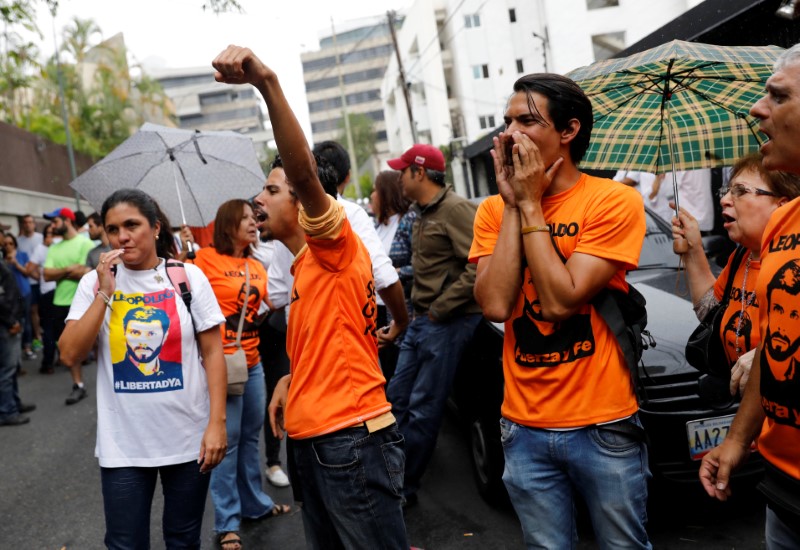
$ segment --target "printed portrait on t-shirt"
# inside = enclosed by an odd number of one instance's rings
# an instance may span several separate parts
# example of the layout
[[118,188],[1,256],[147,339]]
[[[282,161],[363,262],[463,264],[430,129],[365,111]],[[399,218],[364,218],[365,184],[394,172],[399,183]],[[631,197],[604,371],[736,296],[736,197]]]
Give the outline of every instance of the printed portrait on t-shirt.
[[795,259],[784,264],[773,276],[767,286],[768,318],[767,330],[764,336],[764,348],[761,358],[761,380],[762,402],[766,414],[780,423],[787,424],[800,428],[800,419],[797,414],[800,409],[800,376],[797,369],[800,364],[800,260]]
[[[251,285],[249,290],[248,299],[248,303],[243,324],[242,333],[242,339],[245,340],[258,337],[258,331],[259,327],[257,317],[258,307],[263,299],[257,286]],[[230,341],[235,341],[237,336],[238,329],[242,308],[245,307],[244,299],[247,291],[246,283],[242,282],[237,298],[236,312],[226,317],[225,330],[225,338]]]
[[523,291],[524,305],[522,315],[512,322],[516,342],[515,347],[515,360],[518,365],[526,367],[554,367],[573,362],[577,359],[592,355],[595,350],[595,343],[589,314],[576,314],[561,322],[551,323],[544,321],[541,312],[541,305],[538,299],[530,301]]
[[118,393],[147,393],[179,390],[183,388],[183,377],[181,355],[181,327],[175,303],[175,292],[171,289],[165,289],[154,293],[144,294],[139,293],[125,294],[119,291],[114,294],[114,302],[110,322],[109,342],[114,378],[114,391]]
[[741,355],[751,349],[751,334],[753,327],[752,319],[746,311],[737,311],[728,319],[722,331],[723,345],[729,364],[733,365]]

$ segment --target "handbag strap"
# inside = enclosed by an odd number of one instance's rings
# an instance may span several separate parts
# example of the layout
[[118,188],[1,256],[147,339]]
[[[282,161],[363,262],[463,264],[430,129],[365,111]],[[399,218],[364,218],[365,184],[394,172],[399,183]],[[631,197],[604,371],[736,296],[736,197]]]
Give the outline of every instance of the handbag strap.
[[727,306],[733,284],[733,281],[744,256],[747,251],[745,247],[738,245],[734,253],[734,255],[728,275],[724,292],[722,299],[723,311]]
[[246,316],[246,312],[248,307],[248,301],[250,289],[249,274],[249,263],[245,257],[245,275],[246,283],[245,281],[246,288],[243,307],[242,308],[238,325],[236,343],[236,347],[241,349],[241,337],[243,328],[244,320]]

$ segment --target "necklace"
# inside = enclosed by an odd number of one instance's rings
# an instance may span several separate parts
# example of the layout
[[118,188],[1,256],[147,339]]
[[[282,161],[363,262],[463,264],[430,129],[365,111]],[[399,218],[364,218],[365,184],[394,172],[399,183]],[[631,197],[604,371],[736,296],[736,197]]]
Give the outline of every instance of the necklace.
[[741,307],[738,321],[736,325],[735,336],[735,349],[738,358],[746,350],[742,350],[739,344],[740,333],[743,324],[746,306],[747,308],[752,304],[755,294],[753,292],[748,298],[746,288],[748,275],[751,262],[752,252],[748,255],[745,265],[745,268],[741,290]]
[[154,270],[155,274],[154,278],[156,282],[160,284],[164,282],[164,278],[158,273],[158,266],[159,268],[161,261],[159,257],[157,264],[152,268]]

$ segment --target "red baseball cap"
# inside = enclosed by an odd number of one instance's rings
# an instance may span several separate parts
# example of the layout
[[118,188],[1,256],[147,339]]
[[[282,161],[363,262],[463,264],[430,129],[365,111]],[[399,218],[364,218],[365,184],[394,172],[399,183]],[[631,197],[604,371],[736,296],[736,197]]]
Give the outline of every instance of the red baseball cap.
[[71,221],[75,222],[76,218],[74,213],[71,209],[64,207],[58,208],[53,211],[49,213],[44,213],[43,216],[47,219],[53,219],[57,217],[61,217],[70,219]]
[[405,152],[399,158],[387,160],[387,164],[393,169],[401,171],[413,164],[421,166],[427,169],[443,172],[445,171],[445,160],[441,151],[437,148],[428,144],[415,144]]

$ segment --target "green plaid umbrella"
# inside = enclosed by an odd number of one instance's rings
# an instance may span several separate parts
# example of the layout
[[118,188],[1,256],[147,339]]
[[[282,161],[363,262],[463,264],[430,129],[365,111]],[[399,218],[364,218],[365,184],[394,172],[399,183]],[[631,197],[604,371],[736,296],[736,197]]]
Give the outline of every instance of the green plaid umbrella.
[[668,43],[622,59],[612,59],[574,70],[567,75],[578,83],[593,103],[594,123],[590,146],[581,164],[583,168],[640,170],[655,173],[729,165],[743,155],[757,150],[760,144],[758,121],[749,115],[749,108],[763,95],[766,81],[771,74],[774,61],[783,50],[778,47],[726,47],[678,41]]

